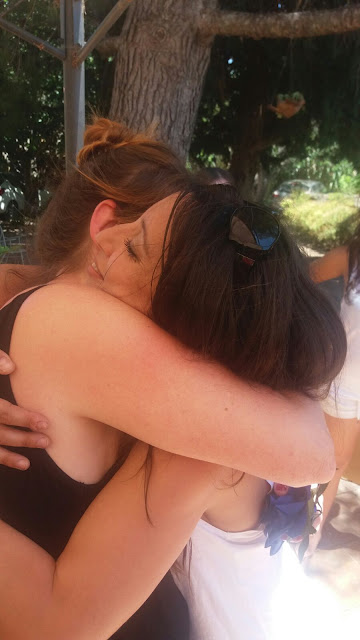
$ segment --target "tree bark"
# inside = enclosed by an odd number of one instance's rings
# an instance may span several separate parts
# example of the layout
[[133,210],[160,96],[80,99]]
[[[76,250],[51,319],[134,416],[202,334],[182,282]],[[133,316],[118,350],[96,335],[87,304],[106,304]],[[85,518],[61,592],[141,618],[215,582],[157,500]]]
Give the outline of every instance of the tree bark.
[[[302,38],[350,32],[360,30],[360,4],[351,5],[336,9],[282,13],[273,12],[268,14],[258,13],[233,12],[219,11],[209,11],[209,1],[204,11],[196,16],[197,27],[202,35],[209,37],[218,35],[243,37],[256,39],[271,38]],[[100,54],[104,56],[109,56],[116,53],[121,42],[121,36],[105,38],[97,47]]]
[[213,36],[217,35],[246,37],[254,39],[271,38],[303,38],[355,31],[360,29],[360,4],[356,4],[337,9],[285,13],[275,12],[265,14],[218,11],[205,11],[200,18],[198,25],[200,32],[205,36]]
[[96,47],[103,56],[116,55],[115,76],[109,117],[121,120],[137,131],[157,126],[155,136],[171,145],[180,156],[185,157],[188,153],[214,37],[218,35],[243,37],[255,39],[268,38],[298,38],[352,31],[360,28],[360,3],[333,10],[286,13],[275,12],[267,14],[217,11],[217,0],[137,0],[128,8],[121,36],[107,38]]
[[[263,132],[263,108],[254,105],[252,109],[245,110],[239,114],[239,126],[234,136],[230,169],[241,194],[244,199],[251,200],[256,200],[259,195],[254,180],[260,169],[260,162],[259,141],[261,140]],[[251,99],[253,96],[249,95],[250,106],[251,108]]]
[[129,7],[120,37],[116,39],[117,53],[114,83],[109,117],[121,120],[136,130],[143,130],[149,127],[156,127],[155,136],[169,143],[180,156],[185,157],[189,149],[197,112],[202,92],[204,78],[209,63],[213,36],[199,37],[198,26],[198,19],[203,9],[215,9],[218,0],[153,0],[138,0]]

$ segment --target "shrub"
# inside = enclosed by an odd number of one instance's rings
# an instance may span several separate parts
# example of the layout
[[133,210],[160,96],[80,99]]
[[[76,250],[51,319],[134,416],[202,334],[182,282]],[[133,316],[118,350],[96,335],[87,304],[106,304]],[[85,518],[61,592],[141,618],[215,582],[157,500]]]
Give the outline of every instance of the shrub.
[[283,214],[295,236],[299,244],[307,246],[319,251],[327,251],[348,241],[360,220],[360,213],[358,209],[356,197],[337,193],[328,194],[325,200],[314,200],[305,194],[297,194],[288,199],[283,200],[282,205]]

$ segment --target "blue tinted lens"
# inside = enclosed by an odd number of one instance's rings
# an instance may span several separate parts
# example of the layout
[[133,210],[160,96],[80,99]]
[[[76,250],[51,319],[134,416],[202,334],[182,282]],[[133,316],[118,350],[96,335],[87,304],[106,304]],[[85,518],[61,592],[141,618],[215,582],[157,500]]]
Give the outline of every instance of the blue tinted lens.
[[260,250],[266,251],[270,250],[278,238],[279,236],[279,228],[278,221],[271,212],[266,209],[259,206],[246,203],[238,212],[238,216],[246,225],[253,235],[254,239]]

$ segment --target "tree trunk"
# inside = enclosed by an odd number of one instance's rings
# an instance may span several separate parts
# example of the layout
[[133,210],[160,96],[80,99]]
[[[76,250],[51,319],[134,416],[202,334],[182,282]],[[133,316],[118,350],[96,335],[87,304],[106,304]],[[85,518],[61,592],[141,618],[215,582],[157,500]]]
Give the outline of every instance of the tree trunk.
[[253,153],[248,150],[244,149],[243,145],[235,145],[233,151],[230,169],[240,193],[243,198],[250,201],[259,199],[260,195],[255,184],[255,177],[259,171],[260,167],[260,156],[258,152],[254,151]]
[[110,113],[111,118],[121,120],[136,130],[143,130],[149,127],[156,127],[155,136],[171,145],[174,150],[183,158],[188,154],[203,86],[204,79],[209,63],[213,36],[202,37],[197,27],[202,10],[216,9],[218,0],[136,0],[129,8],[119,41]]
[[262,202],[265,196],[267,187],[268,179],[263,166],[261,162],[259,162],[257,173],[255,177],[254,190],[254,198],[256,202]]

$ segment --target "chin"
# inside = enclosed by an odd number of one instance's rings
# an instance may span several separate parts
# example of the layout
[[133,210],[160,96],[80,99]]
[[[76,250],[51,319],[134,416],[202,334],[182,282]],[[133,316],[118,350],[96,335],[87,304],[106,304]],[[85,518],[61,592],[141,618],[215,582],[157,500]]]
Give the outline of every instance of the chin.
[[119,299],[121,299],[127,304],[139,312],[144,315],[150,316],[151,303],[148,299],[146,300],[139,299],[131,296],[129,297],[124,297]]
[[137,296],[126,293],[119,291],[116,287],[112,288],[106,285],[104,281],[103,291],[134,309],[145,315],[149,315],[149,310],[151,307],[151,301],[147,297],[143,299]]

